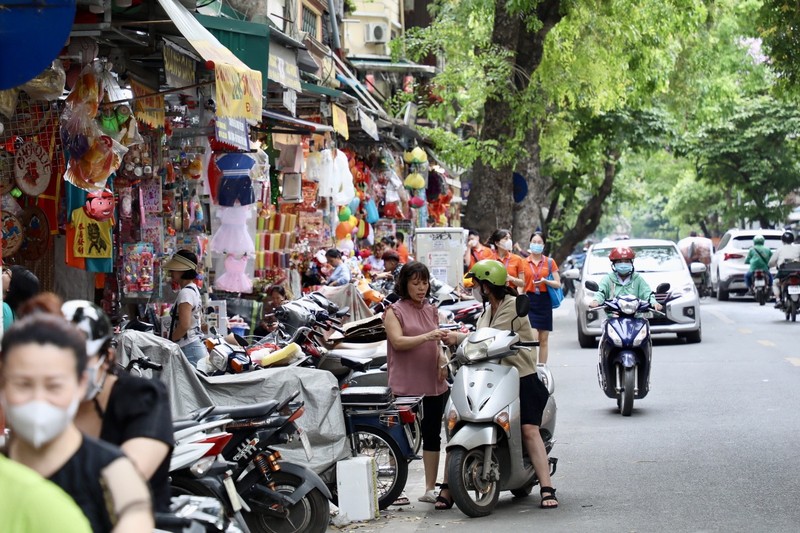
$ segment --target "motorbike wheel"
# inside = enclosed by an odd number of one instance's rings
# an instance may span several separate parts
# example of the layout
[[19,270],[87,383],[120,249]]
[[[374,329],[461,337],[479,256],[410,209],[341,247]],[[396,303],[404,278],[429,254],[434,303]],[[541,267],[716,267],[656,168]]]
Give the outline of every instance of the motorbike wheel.
[[[315,488],[306,494],[297,504],[286,510],[286,517],[280,517],[263,513],[245,513],[245,518],[249,527],[252,532],[269,533],[325,533],[328,528],[330,513],[330,504],[320,490]],[[275,491],[290,494],[303,484],[303,480],[293,475],[280,471],[272,473],[272,477],[275,483]]]
[[[170,490],[172,497],[185,495],[209,497],[217,499],[213,491],[197,480],[180,476],[176,476],[171,479]],[[244,527],[244,519],[241,512],[237,512],[230,520],[238,526]],[[227,507],[223,504],[223,508]]]
[[619,402],[620,410],[622,416],[630,416],[632,412],[635,392],[635,368],[625,368],[623,376],[623,389],[621,393],[621,401]]
[[789,307],[789,316],[792,322],[796,322],[797,314],[797,302],[794,301],[790,299],[788,303]]
[[[482,480],[484,460],[484,448],[468,450],[457,448],[452,452],[448,462],[448,483],[451,495],[459,509],[469,517],[479,517],[486,516],[492,513],[499,499],[499,485],[497,481],[488,481]],[[491,463],[493,469],[499,470],[499,463],[492,452]]]
[[377,488],[379,509],[383,510],[393,504],[404,490],[407,481],[408,471],[408,463],[394,439],[388,434],[382,430],[367,426],[356,426],[355,435],[358,448],[358,455],[374,457],[376,462],[377,474]]
[[766,291],[759,289],[758,289],[756,293],[756,298],[760,306],[764,306],[766,302]]

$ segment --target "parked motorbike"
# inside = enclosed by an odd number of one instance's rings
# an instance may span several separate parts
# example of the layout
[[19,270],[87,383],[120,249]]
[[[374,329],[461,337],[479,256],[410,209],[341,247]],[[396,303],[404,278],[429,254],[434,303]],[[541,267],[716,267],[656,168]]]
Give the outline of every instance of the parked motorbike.
[[780,308],[785,314],[786,320],[796,321],[797,313],[800,306],[800,262],[791,262],[782,264],[778,272],[780,295]]
[[[491,328],[481,328],[470,335],[459,347],[451,363],[456,369],[450,396],[445,411],[448,440],[448,481],[450,492],[458,508],[470,517],[486,516],[494,511],[501,490],[509,490],[516,497],[528,496],[538,481],[522,440],[520,419],[519,376],[516,367],[499,364],[503,358],[513,355],[519,350],[537,346],[538,342],[521,342],[518,333]],[[549,454],[554,444],[556,409],[552,376],[543,364],[537,368],[538,375],[550,392],[540,428],[542,438]],[[529,304],[527,297],[521,296],[517,298],[517,314],[521,317],[527,316]],[[555,474],[557,458],[550,458],[551,473]]]
[[753,272],[752,288],[755,299],[761,307],[764,305],[769,297],[769,292],[770,288],[768,283],[769,277],[768,272],[764,270],[757,270]]
[[[631,416],[634,399],[642,399],[648,394],[651,363],[652,343],[649,323],[645,315],[649,313],[661,313],[652,307],[649,301],[641,300],[633,295],[623,295],[606,301],[596,309],[604,309],[613,315],[605,321],[599,345],[598,381],[601,388],[609,398],[616,399],[618,408],[623,416]],[[669,283],[661,283],[656,290],[656,294],[668,293],[670,287]],[[589,280],[585,282],[586,289],[596,292],[599,288],[596,282]]]

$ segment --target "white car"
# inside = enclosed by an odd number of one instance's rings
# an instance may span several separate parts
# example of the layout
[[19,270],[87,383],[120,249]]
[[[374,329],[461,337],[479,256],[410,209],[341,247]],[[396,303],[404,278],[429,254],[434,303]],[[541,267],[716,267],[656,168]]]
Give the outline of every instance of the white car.
[[582,270],[573,269],[563,273],[566,278],[581,280],[576,284],[575,301],[578,340],[581,347],[588,348],[596,346],[596,339],[602,334],[601,327],[605,317],[602,311],[589,309],[589,303],[595,294],[584,286],[585,281],[592,280],[598,283],[612,270],[608,256],[612,249],[622,246],[630,247],[635,251],[634,268],[647,282],[653,290],[661,283],[670,283],[670,289],[668,295],[657,295],[656,299],[663,305],[666,316],[655,315],[650,320],[651,332],[655,334],[672,333],[693,343],[701,341],[700,299],[690,272],[701,273],[707,268],[701,263],[692,263],[691,272],[674,241],[650,239],[630,239],[596,244],[589,249]]
[[[773,251],[782,246],[781,236],[784,230],[758,229],[730,229],[723,235],[711,260],[710,275],[712,290],[720,301],[727,301],[731,293],[741,295],[747,294],[744,282],[744,275],[749,269],[749,265],[744,263],[750,249],[753,245],[753,239],[757,234],[765,237],[765,245]],[[776,273],[776,269],[772,269],[773,277]]]

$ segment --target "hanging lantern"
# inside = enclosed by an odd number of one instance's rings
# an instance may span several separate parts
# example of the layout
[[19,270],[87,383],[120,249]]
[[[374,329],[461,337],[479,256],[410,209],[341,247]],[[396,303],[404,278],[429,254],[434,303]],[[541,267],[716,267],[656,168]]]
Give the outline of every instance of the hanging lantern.
[[410,174],[405,178],[404,183],[404,187],[408,189],[421,189],[425,187],[425,179],[420,173],[415,172]]
[[350,220],[352,213],[349,207],[345,206],[340,209],[338,216],[339,221],[344,222],[346,222]]

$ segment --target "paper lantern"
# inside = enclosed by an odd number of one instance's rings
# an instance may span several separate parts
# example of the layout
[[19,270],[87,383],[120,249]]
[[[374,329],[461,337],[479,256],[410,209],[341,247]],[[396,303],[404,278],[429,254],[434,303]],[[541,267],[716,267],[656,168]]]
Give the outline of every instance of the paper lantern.
[[337,244],[337,249],[343,252],[348,252],[348,253],[353,251],[355,247],[351,238],[348,234],[347,237],[340,239]]
[[351,218],[352,214],[351,209],[347,206],[345,206],[340,209],[338,216],[338,218],[341,222],[345,222],[347,221]]
[[420,174],[415,172],[410,174],[405,178],[404,183],[404,187],[411,189],[421,189],[425,187],[425,178]]
[[409,203],[410,207],[415,208],[420,208],[425,205],[425,202],[423,198],[415,196],[409,200]]
[[349,205],[350,212],[353,213],[357,211],[360,205],[361,199],[358,194],[351,201]]
[[343,239],[349,235],[353,228],[349,222],[340,222],[336,227],[335,234],[337,239]]
[[360,220],[358,224],[357,234],[357,238],[362,239],[366,238],[369,234],[369,224],[364,220]]
[[348,221],[351,225],[354,228],[358,226],[358,219],[354,216],[350,216],[352,217],[349,217]]

